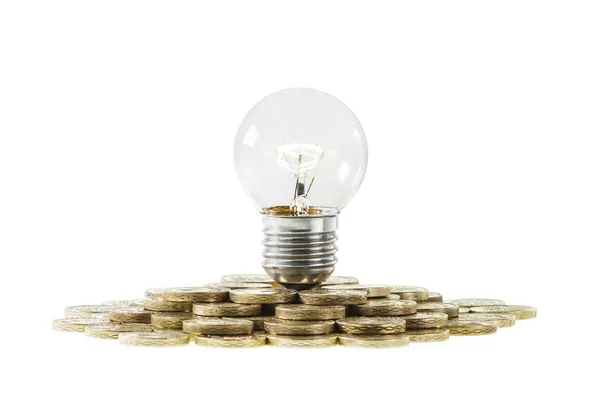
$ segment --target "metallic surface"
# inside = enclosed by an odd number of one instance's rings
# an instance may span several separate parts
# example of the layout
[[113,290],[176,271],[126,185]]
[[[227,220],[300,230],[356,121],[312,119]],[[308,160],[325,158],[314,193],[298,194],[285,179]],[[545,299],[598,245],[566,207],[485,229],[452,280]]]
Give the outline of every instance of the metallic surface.
[[337,290],[315,289],[299,292],[299,297],[300,303],[314,305],[342,305],[363,304],[367,303],[367,292],[359,290]]
[[477,313],[498,313],[509,314],[514,315],[517,320],[536,318],[537,314],[537,309],[533,307],[529,306],[515,305],[495,305],[493,306],[470,307],[470,312]]
[[313,335],[328,334],[334,331],[335,322],[330,320],[320,321],[299,321],[275,319],[273,320],[266,320],[264,323],[265,330],[269,333],[280,335]]
[[224,318],[226,319],[212,318],[206,318],[198,319],[192,319],[183,321],[183,332],[192,334],[213,335],[250,335],[253,330],[254,323],[251,320]]
[[136,346],[158,347],[179,346],[187,345],[189,342],[189,335],[185,333],[176,331],[170,331],[166,332],[141,332],[143,333],[133,332],[121,333],[118,337],[119,342],[122,344]]
[[330,285],[322,286],[322,289],[329,290],[363,290],[367,292],[367,297],[372,298],[387,297],[390,293],[390,288],[385,285],[363,285],[358,284],[354,285]]
[[220,317],[235,317],[252,316],[261,315],[261,304],[241,304],[226,302],[223,303],[198,303],[193,305],[193,313],[199,316]]
[[88,325],[85,329],[85,334],[92,337],[108,339],[117,339],[120,334],[126,332],[152,332],[153,330],[152,326],[148,324],[130,323],[125,324],[102,324]]
[[375,348],[384,348],[405,347],[409,345],[410,337],[402,334],[382,335],[349,335],[339,335],[338,337],[339,345],[350,347]]
[[349,317],[344,319],[340,319],[336,321],[339,328],[342,332],[350,334],[396,334],[404,332],[406,329],[406,323],[404,319],[400,317]]
[[411,342],[439,342],[448,340],[450,338],[450,334],[449,330],[444,328],[440,329],[434,329],[422,329],[406,330],[404,334],[410,337]]
[[335,334],[330,334],[328,335],[304,336],[298,336],[268,335],[267,337],[268,345],[279,347],[306,348],[318,348],[331,347],[336,345],[339,337]]
[[275,312],[275,316],[280,319],[291,320],[334,320],[345,317],[346,311],[346,307],[341,305],[325,306],[298,304],[286,304],[277,306]]
[[413,314],[417,312],[417,302],[406,300],[369,299],[366,304],[360,305],[354,305],[349,307],[349,311],[351,315],[362,316],[400,316]]
[[239,289],[230,291],[230,300],[236,303],[249,304],[269,304],[288,303],[292,303],[296,301],[298,295],[297,291],[290,289],[282,289],[275,288],[271,289]]
[[431,302],[429,303],[421,303],[417,305],[417,312],[436,312],[443,313],[447,314],[449,318],[453,318],[459,316],[459,308],[457,305],[448,303]]
[[229,348],[241,348],[260,347],[266,345],[266,335],[255,335],[241,336],[195,336],[194,340],[195,342],[196,346]]
[[406,321],[406,328],[410,329],[442,328],[445,327],[448,321],[448,317],[445,313],[429,312],[416,312],[418,313],[408,316],[401,317]]

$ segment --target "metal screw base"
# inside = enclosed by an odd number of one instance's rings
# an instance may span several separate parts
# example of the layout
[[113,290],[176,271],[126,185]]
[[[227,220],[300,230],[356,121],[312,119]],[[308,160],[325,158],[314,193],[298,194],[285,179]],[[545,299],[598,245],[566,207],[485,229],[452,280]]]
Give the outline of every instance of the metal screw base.
[[337,250],[336,241],[336,233],[338,226],[337,212],[327,208],[320,208],[321,214],[317,215],[295,216],[284,216],[263,214],[263,232],[265,236],[263,242],[263,267],[266,273],[277,282],[284,284],[294,284],[296,289],[302,285],[311,285],[323,282],[333,273],[336,261],[335,254]]

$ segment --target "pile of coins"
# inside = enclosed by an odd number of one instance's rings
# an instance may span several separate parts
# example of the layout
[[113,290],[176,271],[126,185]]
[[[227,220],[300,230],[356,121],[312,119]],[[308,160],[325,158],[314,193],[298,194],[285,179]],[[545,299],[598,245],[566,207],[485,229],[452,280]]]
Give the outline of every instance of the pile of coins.
[[494,334],[498,328],[511,327],[518,320],[536,318],[536,309],[530,306],[506,305],[504,301],[493,299],[458,299],[444,301],[442,295],[417,286],[361,285],[355,277],[332,276],[325,282],[307,290],[287,289],[273,281],[266,275],[227,275],[220,282],[197,287],[157,288],[146,290],[146,299],[107,301],[99,305],[73,306],[65,308],[65,318],[52,322],[55,330],[84,332],[91,337],[119,340],[122,344],[140,346],[177,346],[189,344],[191,338],[197,346],[218,347],[255,347],[267,345],[283,347],[328,347],[338,345],[354,347],[401,347],[413,342],[432,342],[448,340],[452,336],[474,336]]

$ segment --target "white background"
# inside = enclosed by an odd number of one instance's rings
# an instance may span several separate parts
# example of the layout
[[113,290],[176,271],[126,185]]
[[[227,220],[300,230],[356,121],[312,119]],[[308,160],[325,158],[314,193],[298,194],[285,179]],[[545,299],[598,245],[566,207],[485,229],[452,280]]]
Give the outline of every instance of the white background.
[[[2,334],[3,402],[47,401],[74,402],[201,402],[218,395],[221,402],[296,402],[365,400],[387,402],[542,402],[591,400],[594,373],[584,367],[598,360],[598,329],[595,320],[600,233],[599,157],[600,101],[600,13],[596,2],[517,1],[363,2],[220,2],[210,7],[199,2],[111,1],[2,1],[0,8],[0,267],[2,274]],[[205,284],[229,273],[260,273],[260,217],[239,187],[233,165],[233,137],[245,113],[264,95],[293,85],[323,89],[348,104],[362,123],[369,141],[370,161],[363,187],[341,215],[338,275],[355,275],[364,283],[415,284],[443,293],[446,298],[486,297],[539,307],[539,317],[484,338],[455,338],[440,344],[416,344],[400,350],[281,350],[267,347],[259,350],[137,349],[80,335],[50,331],[52,319],[61,317],[64,306],[143,296],[145,288]]]

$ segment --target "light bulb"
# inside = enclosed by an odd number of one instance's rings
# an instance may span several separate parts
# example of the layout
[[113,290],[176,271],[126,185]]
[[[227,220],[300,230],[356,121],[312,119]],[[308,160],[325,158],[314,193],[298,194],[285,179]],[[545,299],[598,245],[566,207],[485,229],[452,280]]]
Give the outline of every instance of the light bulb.
[[291,88],[274,93],[261,100],[250,110],[241,123],[235,139],[234,158],[237,175],[244,190],[261,212],[264,229],[263,268],[275,281],[286,284],[309,285],[325,281],[334,270],[336,259],[336,233],[338,226],[338,214],[357,192],[366,172],[368,157],[367,143],[362,127],[353,113],[339,100],[321,91],[305,88]]

